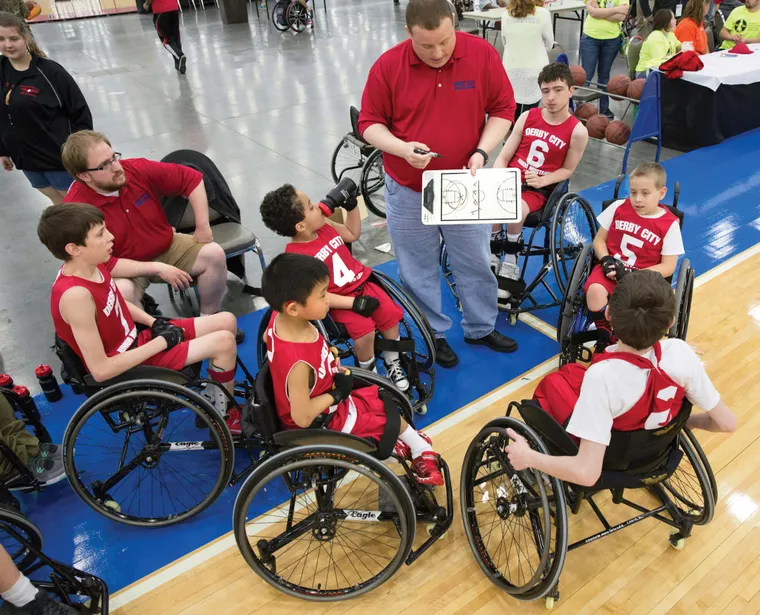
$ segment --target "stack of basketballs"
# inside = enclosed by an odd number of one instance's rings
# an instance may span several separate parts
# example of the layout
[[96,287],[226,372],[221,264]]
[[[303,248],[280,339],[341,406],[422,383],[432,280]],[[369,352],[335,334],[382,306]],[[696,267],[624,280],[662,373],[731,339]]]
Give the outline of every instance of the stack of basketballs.
[[[590,137],[598,139],[605,139],[609,142],[616,145],[625,145],[628,141],[630,134],[630,127],[620,119],[611,121],[603,115],[599,114],[596,105],[589,103],[584,103],[577,107],[575,113],[576,117],[585,123]],[[642,78],[633,80],[626,75],[621,74],[611,77],[607,86],[607,91],[613,100],[622,101],[623,97],[636,104],[640,99],[646,80]],[[571,65],[571,69],[576,85],[581,86],[586,85],[586,71],[579,65]]]

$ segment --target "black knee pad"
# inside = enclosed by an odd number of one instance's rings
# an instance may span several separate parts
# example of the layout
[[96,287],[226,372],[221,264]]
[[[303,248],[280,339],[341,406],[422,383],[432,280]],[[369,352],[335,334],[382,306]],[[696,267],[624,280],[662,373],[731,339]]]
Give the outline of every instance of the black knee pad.
[[601,310],[595,311],[588,310],[589,317],[594,321],[603,320],[607,320],[605,315],[606,307]]

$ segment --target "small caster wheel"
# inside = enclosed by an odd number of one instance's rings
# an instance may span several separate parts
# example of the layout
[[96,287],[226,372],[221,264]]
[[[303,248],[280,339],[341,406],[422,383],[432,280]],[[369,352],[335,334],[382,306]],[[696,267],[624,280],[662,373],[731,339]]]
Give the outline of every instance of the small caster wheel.
[[[437,526],[437,524],[433,523],[428,523],[426,526],[426,530],[429,536],[433,536],[434,531]],[[442,539],[443,539],[447,536],[448,532],[449,531],[446,531],[437,538]]]
[[107,508],[112,510],[115,512],[120,513],[121,511],[120,505],[115,501],[111,499],[104,501],[103,505]]
[[511,326],[515,326],[517,323],[518,319],[518,315],[516,314],[510,314],[509,317],[509,322]]
[[426,404],[423,404],[419,406],[415,406],[414,410],[415,414],[422,415],[426,415],[428,410]]
[[685,539],[678,530],[672,530],[669,539],[670,545],[676,550],[683,550],[685,543]]
[[547,596],[545,599],[545,606],[547,610],[551,609],[554,607],[555,603],[555,598],[552,596]]

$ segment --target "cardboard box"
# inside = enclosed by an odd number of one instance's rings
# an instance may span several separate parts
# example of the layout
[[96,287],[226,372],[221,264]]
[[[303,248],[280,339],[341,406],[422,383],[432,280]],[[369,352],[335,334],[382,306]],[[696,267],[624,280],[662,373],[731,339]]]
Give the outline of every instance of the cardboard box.
[[[335,211],[335,213],[328,218],[333,221],[341,224],[345,224],[345,217],[347,213],[343,208],[340,208]],[[357,199],[358,203],[358,207],[360,214],[360,219],[365,220],[368,216],[368,211],[364,202],[363,196],[358,196]]]

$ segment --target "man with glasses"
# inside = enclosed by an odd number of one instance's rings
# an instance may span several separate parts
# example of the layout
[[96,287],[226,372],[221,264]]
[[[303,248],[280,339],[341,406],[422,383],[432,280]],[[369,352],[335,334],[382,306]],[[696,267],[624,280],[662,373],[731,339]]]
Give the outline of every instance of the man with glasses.
[[[122,160],[120,153],[114,151],[107,137],[99,132],[84,130],[70,135],[62,148],[63,165],[75,180],[63,201],[95,205],[103,212],[108,229],[114,236],[112,259],[107,265],[121,293],[128,302],[139,303],[150,282],[166,282],[176,289],[187,289],[196,278],[200,299],[201,316],[214,314],[219,311],[226,284],[226,258],[223,248],[212,241],[207,198],[202,173],[188,167],[136,158]],[[187,198],[195,218],[196,226],[193,236],[176,232],[169,223],[162,205],[162,198],[180,196]],[[240,330],[237,335],[238,343],[242,342],[243,335]]]

